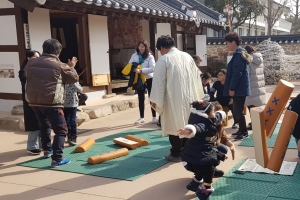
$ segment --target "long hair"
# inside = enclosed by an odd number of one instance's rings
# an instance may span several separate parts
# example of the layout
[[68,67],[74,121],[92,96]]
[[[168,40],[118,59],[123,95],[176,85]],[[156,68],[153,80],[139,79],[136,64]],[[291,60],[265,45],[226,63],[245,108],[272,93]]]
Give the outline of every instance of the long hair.
[[[223,122],[221,122],[217,124],[217,139],[216,144],[217,146],[220,145],[220,142],[223,135],[226,134],[224,127]],[[223,110],[223,109],[222,105],[217,102],[215,102],[215,111]]]
[[39,54],[40,57],[41,55],[38,51],[32,50],[28,50],[25,55],[26,57],[21,67],[23,69],[24,69],[28,62],[28,59],[26,58],[30,58],[34,56],[36,52],[38,54]]
[[142,55],[143,60],[144,59],[148,58],[150,50],[149,51],[149,47],[148,44],[146,40],[141,40],[143,41],[138,42],[136,49],[137,54],[138,53],[141,53],[139,49],[139,45],[141,44],[145,46],[145,50],[143,54]]
[[247,45],[245,48],[245,50],[246,50],[248,54],[255,53],[256,53],[256,51],[254,47],[252,46]]

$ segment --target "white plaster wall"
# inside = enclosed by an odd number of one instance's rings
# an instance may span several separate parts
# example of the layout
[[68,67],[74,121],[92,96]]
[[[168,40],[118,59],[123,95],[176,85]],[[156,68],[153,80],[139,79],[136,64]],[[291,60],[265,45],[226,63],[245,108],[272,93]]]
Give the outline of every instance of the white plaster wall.
[[110,74],[109,59],[109,54],[107,53],[109,49],[108,31],[107,24],[107,16],[88,15],[88,20],[90,43],[91,66],[91,71],[93,75],[96,74]]
[[150,32],[149,21],[145,20],[141,20],[143,31],[143,39],[147,41],[148,43],[149,46],[151,44],[150,37]]
[[177,25],[176,27],[177,31],[184,31],[184,28],[180,26]]
[[16,25],[15,16],[13,15],[9,15],[7,16],[0,16],[0,36],[0,45],[18,45],[17,36]]
[[18,71],[20,70],[19,57],[19,53],[17,52],[0,52],[0,69],[14,69],[14,78],[0,78],[0,93],[21,93],[21,85],[18,76]]
[[18,100],[8,100],[0,99],[0,111],[7,112],[11,112],[12,108],[15,106],[19,105],[23,105],[23,102]]
[[14,8],[14,4],[10,2],[7,0],[1,0],[0,4],[0,8]]
[[[157,23],[156,26],[157,24],[157,28],[156,39],[163,35],[170,35],[171,37],[171,25],[168,23]],[[158,54],[158,58],[162,56],[161,55],[159,51]]]
[[51,33],[50,20],[49,9],[35,8],[33,12],[28,12],[28,16],[29,32],[30,37],[31,49],[36,50],[42,53],[42,45],[45,40],[50,39],[51,39]]
[[183,36],[180,32],[180,34],[177,34],[177,48],[182,51],[183,51]]

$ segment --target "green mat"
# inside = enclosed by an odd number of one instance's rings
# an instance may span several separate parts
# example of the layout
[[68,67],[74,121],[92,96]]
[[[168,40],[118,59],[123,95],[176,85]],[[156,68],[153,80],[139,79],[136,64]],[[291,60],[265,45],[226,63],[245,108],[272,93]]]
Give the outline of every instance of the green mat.
[[237,174],[233,172],[240,167],[245,161],[245,159],[239,163],[231,170],[213,184],[215,191],[210,195],[210,200],[300,200],[300,186],[299,182],[300,178],[300,166],[297,165],[293,176],[288,176],[269,174],[255,173],[247,172],[244,174]]
[[[65,148],[64,151],[64,158],[71,158],[71,163],[57,168],[52,168],[50,166],[51,159],[39,158],[18,164],[18,165],[28,167],[45,169],[71,172],[90,175],[132,181],[166,164],[168,162],[163,158],[168,152],[170,147],[169,142],[167,137],[162,137],[161,131],[133,129],[131,130],[127,130],[123,132],[102,138],[96,140],[96,144],[91,147],[86,153],[74,153],[75,147]],[[100,154],[121,148],[120,146],[114,144],[112,140],[118,137],[124,137],[129,134],[145,139],[149,142],[148,146],[141,147],[130,151],[129,155],[115,159],[96,165],[91,165],[87,163],[88,157],[95,155]]]
[[[281,124],[277,124],[277,125],[274,130],[273,134],[271,138],[267,138],[268,143],[268,147],[271,148],[273,148],[274,147]],[[253,135],[251,134],[248,139],[244,139],[239,145],[239,146],[243,146],[254,147]],[[293,136],[292,137],[289,143],[288,148],[289,149],[297,149],[297,145]]]

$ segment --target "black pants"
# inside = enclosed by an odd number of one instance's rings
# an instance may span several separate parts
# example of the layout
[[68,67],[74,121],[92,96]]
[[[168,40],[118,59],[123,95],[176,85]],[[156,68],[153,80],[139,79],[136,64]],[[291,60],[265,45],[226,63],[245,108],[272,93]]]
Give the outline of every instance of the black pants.
[[169,135],[169,139],[171,146],[171,150],[170,148],[171,154],[174,157],[180,157],[181,155],[182,148],[183,148],[187,139],[188,138],[179,138],[179,136]]
[[[62,160],[63,151],[66,134],[67,134],[68,130],[64,115],[63,109],[61,108],[38,107],[32,107],[39,122],[41,135],[41,138],[43,150],[53,150],[52,160],[58,161],[58,162]],[[51,145],[51,128],[52,128],[55,134],[52,146]]]
[[229,104],[230,102],[230,100],[220,100],[216,99],[219,103],[220,105],[225,106],[229,108],[232,114],[234,122],[233,124],[234,124],[238,123],[234,114],[233,109],[233,104]]
[[212,183],[213,178],[214,176],[215,170],[215,166],[211,165],[192,165],[193,169],[195,173],[195,177],[199,182],[202,178],[205,183]]
[[[146,87],[144,90],[137,90],[138,95],[139,105],[140,117],[143,118],[144,118],[145,104],[145,91]],[[150,96],[152,85],[152,78],[148,79],[147,80],[147,84],[148,96]],[[152,116],[152,117],[156,117],[156,112],[155,110],[151,108]]]
[[239,122],[239,132],[245,133],[246,132],[247,132],[246,122],[245,117],[243,112],[244,108],[245,100],[246,100],[246,96],[234,96],[233,99],[233,114],[236,118],[238,124]]

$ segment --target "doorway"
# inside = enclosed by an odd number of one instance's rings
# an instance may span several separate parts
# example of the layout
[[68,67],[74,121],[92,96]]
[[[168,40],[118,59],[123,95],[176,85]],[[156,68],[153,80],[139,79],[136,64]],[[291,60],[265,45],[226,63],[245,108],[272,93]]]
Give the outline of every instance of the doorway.
[[86,40],[84,37],[86,29],[85,30],[83,26],[85,18],[84,14],[76,13],[61,12],[51,11],[50,16],[51,34],[52,38],[57,39],[62,45],[62,49],[59,59],[64,63],[68,63],[68,60],[74,57],[78,57],[78,62],[75,67],[75,68],[79,76],[79,83],[84,86],[88,86],[90,83],[91,77],[89,74],[90,70],[89,59],[89,50],[84,50],[89,48],[86,44]]

